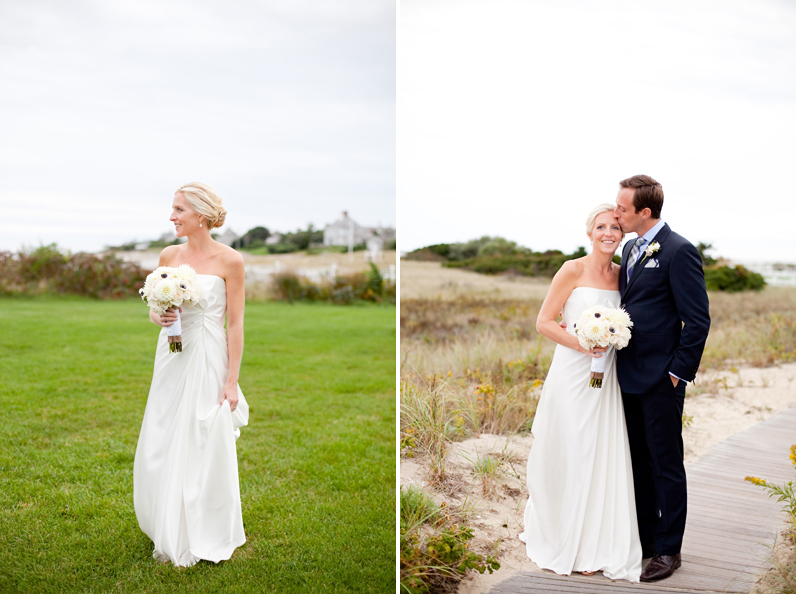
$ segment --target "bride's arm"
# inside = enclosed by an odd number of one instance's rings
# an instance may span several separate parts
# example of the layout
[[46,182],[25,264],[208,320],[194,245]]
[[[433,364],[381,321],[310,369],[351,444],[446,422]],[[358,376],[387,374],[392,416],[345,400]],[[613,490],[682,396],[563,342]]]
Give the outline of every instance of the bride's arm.
[[223,392],[222,403],[224,399],[229,401],[232,411],[236,408],[238,401],[238,383],[243,347],[243,331],[245,296],[245,271],[242,257],[235,251],[231,256],[226,268],[227,314],[227,336],[229,367],[227,379]]
[[563,308],[572,291],[576,288],[580,275],[582,264],[575,261],[566,261],[556,274],[538,315],[536,325],[537,332],[559,344],[585,354],[595,357],[601,356],[600,353],[608,349],[597,348],[591,351],[583,348],[576,337],[562,328],[556,320]]
[[[149,315],[152,322],[161,327],[167,327],[172,325],[177,319],[177,313],[173,308],[169,308],[163,315],[159,315],[150,310]],[[159,259],[158,267],[164,266],[168,266],[171,259],[172,252],[176,246],[168,246],[162,250]],[[180,307],[179,309],[180,313],[182,310]]]

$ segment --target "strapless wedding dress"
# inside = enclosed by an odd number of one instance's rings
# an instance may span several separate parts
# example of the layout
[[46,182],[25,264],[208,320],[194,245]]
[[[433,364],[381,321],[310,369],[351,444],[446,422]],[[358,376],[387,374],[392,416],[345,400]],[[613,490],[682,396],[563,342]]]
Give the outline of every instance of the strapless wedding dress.
[[[615,372],[615,349],[608,350],[602,389],[589,388],[591,357],[558,344],[542,392],[532,428],[534,442],[528,459],[527,478],[530,496],[524,515],[524,531],[520,538],[526,545],[528,555],[538,566],[566,576],[575,571],[601,571],[609,578],[638,582],[641,573],[642,551],[638,533],[630,452],[620,390]],[[616,308],[620,305],[620,292],[579,286],[573,290],[564,307],[563,318],[569,333],[574,334],[574,326],[584,309],[597,305]]]
[[140,528],[154,541],[154,558],[181,566],[189,566],[201,559],[217,562],[229,559],[235,549],[245,542],[242,518],[235,442],[248,420],[248,405],[238,387],[239,403],[235,411],[231,411],[228,402],[219,403],[228,373],[227,337],[224,327],[226,308],[226,285],[221,277],[198,274],[199,303],[182,307],[182,353],[169,353],[165,327],[159,334],[153,377],[134,461],[134,505]]

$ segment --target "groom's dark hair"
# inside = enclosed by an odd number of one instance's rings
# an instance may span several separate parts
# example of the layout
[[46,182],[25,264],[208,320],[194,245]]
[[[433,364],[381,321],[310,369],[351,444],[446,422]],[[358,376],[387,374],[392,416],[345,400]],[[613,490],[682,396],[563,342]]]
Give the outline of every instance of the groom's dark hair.
[[656,219],[660,219],[664,196],[661,184],[651,177],[646,175],[636,175],[618,182],[621,188],[634,188],[634,194],[633,203],[636,213],[646,208],[650,208],[651,212],[651,218]]

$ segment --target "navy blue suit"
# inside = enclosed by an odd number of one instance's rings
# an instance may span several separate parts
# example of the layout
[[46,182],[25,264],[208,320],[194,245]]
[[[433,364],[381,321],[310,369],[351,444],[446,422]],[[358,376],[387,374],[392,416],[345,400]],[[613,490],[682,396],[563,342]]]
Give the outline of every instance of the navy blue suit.
[[[673,556],[680,552],[687,510],[686,476],[683,464],[682,418],[686,382],[695,378],[710,327],[709,307],[700,254],[693,244],[664,225],[654,238],[661,248],[647,258],[643,251],[627,283],[627,263],[633,242],[628,242],[623,249],[619,283],[623,306],[633,320],[632,337],[627,347],[617,352],[617,375],[622,392],[632,459],[639,531],[643,547],[655,544],[655,553]],[[672,385],[669,372],[682,379],[676,388]]]

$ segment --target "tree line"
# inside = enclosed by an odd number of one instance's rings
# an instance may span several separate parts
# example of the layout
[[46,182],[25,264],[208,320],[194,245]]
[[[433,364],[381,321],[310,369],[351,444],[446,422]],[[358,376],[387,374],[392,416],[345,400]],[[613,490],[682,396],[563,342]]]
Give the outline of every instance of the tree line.
[[[578,247],[572,254],[566,254],[559,250],[547,250],[543,252],[537,252],[501,237],[483,236],[482,237],[461,243],[447,243],[430,245],[413,251],[406,255],[404,259],[426,261],[440,261],[445,267],[461,268],[484,274],[513,274],[535,277],[552,277],[567,260],[583,257],[587,254],[585,247]],[[713,250],[712,244],[701,242],[696,246],[702,260],[707,290],[734,292],[748,290],[762,290],[766,284],[763,276],[741,265],[731,266],[724,259],[712,257],[708,252]],[[613,257],[616,263],[620,263],[620,255]]]

